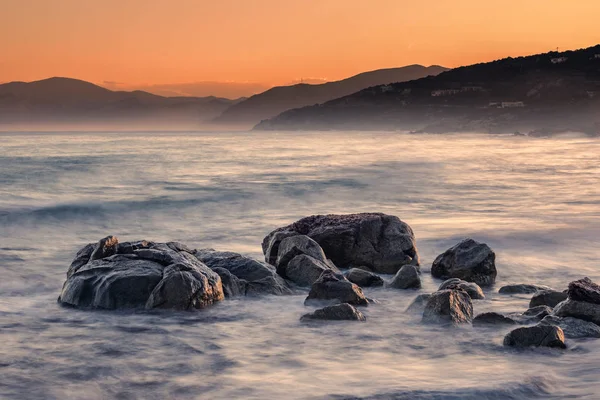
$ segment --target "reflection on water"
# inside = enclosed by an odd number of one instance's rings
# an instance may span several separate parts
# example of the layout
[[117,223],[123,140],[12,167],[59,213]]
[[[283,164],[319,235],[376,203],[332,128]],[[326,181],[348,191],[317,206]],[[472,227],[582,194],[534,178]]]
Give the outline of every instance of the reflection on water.
[[[531,282],[562,288],[571,280],[585,276],[600,280],[598,238],[600,231],[600,140],[583,138],[534,139],[523,137],[470,135],[411,135],[388,133],[295,133],[143,134],[0,134],[0,263],[3,272],[0,289],[0,398],[266,398],[281,399],[362,397],[412,399],[593,398],[600,388],[598,382],[600,341],[571,341],[568,351],[539,350],[516,352],[500,346],[506,329],[465,327],[452,331],[419,324],[419,316],[403,312],[417,292],[376,289],[367,292],[382,303],[366,308],[367,323],[300,324],[298,318],[309,310],[302,305],[303,296],[231,300],[199,313],[88,312],[59,308],[55,301],[74,252],[83,244],[113,233],[123,239],[179,240],[192,246],[237,251],[260,258],[260,241],[270,230],[309,214],[378,211],[399,216],[414,228],[424,264],[425,291],[433,291],[439,283],[428,276],[428,267],[437,254],[467,235],[486,242],[498,253],[498,283]],[[475,304],[475,312],[524,310],[529,296],[506,297],[493,293]]]

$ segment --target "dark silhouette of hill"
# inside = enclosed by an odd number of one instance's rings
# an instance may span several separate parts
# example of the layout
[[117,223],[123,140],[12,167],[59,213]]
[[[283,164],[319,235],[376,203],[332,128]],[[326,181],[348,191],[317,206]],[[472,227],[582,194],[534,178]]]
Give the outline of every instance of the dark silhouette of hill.
[[436,75],[448,69],[438,66],[425,67],[420,65],[411,65],[398,68],[383,69],[362,73],[343,80],[318,84],[297,84],[289,86],[281,86],[272,88],[262,93],[252,96],[247,99],[232,106],[223,112],[215,121],[221,123],[247,125],[254,125],[263,119],[273,117],[284,111],[295,108],[322,103],[333,99],[353,93],[365,88],[386,83],[407,81],[431,75]]
[[257,125],[255,129],[276,129],[281,130],[304,129],[318,130],[337,129],[383,129],[443,132],[475,131],[482,132],[512,132],[516,130],[535,133],[548,133],[574,130],[598,135],[600,129],[600,45],[585,49],[562,52],[553,52],[524,57],[510,58],[453,69],[438,75],[401,83],[375,86],[319,105],[290,110]]
[[237,101],[213,97],[164,97],[141,91],[112,91],[85,81],[68,78],[56,77],[32,82],[13,82],[0,85],[0,126],[8,126],[56,124],[66,125],[73,124],[105,124],[117,126],[129,124],[152,127],[156,122],[167,127],[171,124],[183,124],[189,127],[199,126],[205,121],[212,119]]

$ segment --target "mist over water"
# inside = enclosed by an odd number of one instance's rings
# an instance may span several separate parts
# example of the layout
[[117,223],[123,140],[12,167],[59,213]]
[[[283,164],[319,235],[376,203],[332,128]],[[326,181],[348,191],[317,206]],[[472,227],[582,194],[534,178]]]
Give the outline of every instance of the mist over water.
[[[428,273],[434,257],[466,236],[488,243],[497,253],[498,285],[486,291],[486,300],[474,301],[475,313],[525,311],[531,296],[500,296],[496,290],[505,283],[538,283],[564,290],[569,281],[586,276],[600,281],[600,140],[573,136],[547,139],[482,135],[413,135],[397,133],[327,132],[177,133],[101,133],[0,133],[0,371],[0,397],[17,399],[190,398],[320,399],[335,398],[453,399],[598,398],[600,340],[569,340],[567,351],[543,349],[516,351],[502,347],[502,337],[511,328],[461,328],[452,330],[420,324],[420,315],[403,312],[417,294],[433,292],[440,283]],[[262,258],[260,242],[271,230],[311,214],[367,212],[394,214],[414,228],[422,261],[424,287],[420,292],[385,289],[364,290],[380,302],[363,310],[368,322],[299,323],[299,316],[314,309],[303,306],[304,295],[228,300],[200,312],[88,312],[59,307],[56,302],[69,264],[80,247],[110,234],[125,240],[181,241],[195,248],[210,247]]]

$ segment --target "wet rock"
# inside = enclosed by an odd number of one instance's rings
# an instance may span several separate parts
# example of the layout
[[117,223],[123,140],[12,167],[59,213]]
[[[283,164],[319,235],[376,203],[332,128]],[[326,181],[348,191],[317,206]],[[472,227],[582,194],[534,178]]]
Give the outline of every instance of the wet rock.
[[263,252],[265,255],[265,261],[271,265],[275,265],[277,260],[279,250],[279,246],[282,240],[288,237],[297,236],[299,232],[289,231],[276,231],[272,232],[269,236],[265,237],[262,244]]
[[[246,289],[246,294],[259,295],[263,294],[282,295],[292,294],[293,292],[286,281],[282,277],[277,274],[275,267],[266,263],[249,258],[234,252],[221,251],[217,251],[213,249],[200,249],[193,252],[195,257],[210,268],[214,270],[218,268],[223,268],[227,270],[237,278],[240,285],[244,285]],[[231,293],[237,293],[234,289]]]
[[517,328],[506,335],[503,342],[504,346],[521,347],[543,347],[566,348],[564,334],[561,328],[557,326],[547,325],[533,325],[535,326]]
[[486,312],[488,313],[483,313],[476,316],[473,320],[473,325],[501,324],[514,325],[518,322],[511,318],[496,312]]
[[415,297],[415,298],[408,307],[407,306],[406,312],[417,312],[422,313],[424,309],[425,305],[430,297],[431,297],[431,294],[419,294],[419,295]]
[[419,273],[416,267],[412,265],[405,265],[399,270],[391,281],[388,285],[390,287],[400,289],[416,289],[421,288],[421,281]]
[[97,245],[93,243],[89,243],[77,252],[77,253],[69,268],[67,273],[67,277],[69,277],[76,272],[79,268],[88,263],[93,252],[96,246]]
[[463,280],[456,278],[452,278],[445,281],[439,286],[438,290],[453,289],[462,290],[466,292],[473,299],[484,299],[485,296],[482,290],[476,283],[472,282],[467,282]]
[[278,253],[275,265],[279,274],[285,277],[285,268],[292,259],[299,255],[307,255],[325,264],[327,261],[325,254],[319,244],[306,235],[297,235],[293,236],[287,237],[280,242],[278,249]]
[[228,269],[222,268],[217,267],[212,270],[217,273],[221,278],[223,291],[226,298],[231,298],[235,297],[246,296],[246,294],[248,283],[246,280],[240,279],[236,276],[232,274]]
[[366,317],[357,309],[353,306],[347,303],[341,303],[343,304],[338,304],[319,309],[312,313],[303,315],[300,321],[315,320],[343,320],[366,321]]
[[384,280],[378,275],[374,273],[366,271],[362,269],[356,268],[352,268],[347,272],[345,276],[351,282],[356,284],[361,287],[376,287],[384,285]]
[[[120,247],[116,237],[107,237],[95,245],[88,261],[77,268],[70,268],[59,299],[59,303],[81,308],[119,309],[126,308],[171,308],[183,310],[202,308],[224,299],[224,295],[220,276],[187,252],[174,251],[164,244],[147,242],[147,248],[134,248],[129,243]],[[76,257],[76,264],[80,264],[89,250],[89,246],[85,246]],[[124,254],[118,254],[119,250],[123,250]]]
[[303,254],[296,256],[282,269],[283,273],[286,278],[300,286],[311,286],[321,275],[325,270],[332,270],[328,265],[310,256]]
[[591,303],[596,304],[600,304],[600,286],[591,281],[588,277],[571,282],[568,287],[568,297],[573,300],[578,301]]
[[364,295],[361,288],[357,285],[350,282],[341,274],[336,273],[331,270],[326,270],[312,286],[308,296],[305,301],[306,305],[313,303],[318,303],[323,301],[341,303],[348,303],[354,305],[368,305],[368,301]]
[[559,317],[571,317],[594,323],[600,326],[600,305],[592,303],[573,300],[570,298],[558,304],[553,310],[552,315]]
[[285,237],[296,235],[307,235],[319,244],[328,258],[341,268],[348,268],[365,266],[375,272],[395,274],[403,265],[411,263],[417,266],[419,261],[414,235],[410,226],[396,217],[378,213],[364,213],[362,214],[334,215],[317,215],[304,218],[288,226],[277,229],[265,237],[262,246],[267,261],[272,259],[274,250]]
[[532,294],[544,290],[552,290],[550,287],[542,285],[528,284],[513,284],[511,285],[506,285],[500,288],[499,291],[500,294]]
[[495,265],[495,254],[486,244],[478,242],[472,239],[465,239],[459,243],[438,256],[433,263],[431,272],[434,277],[442,279],[457,278],[470,282],[476,283],[482,287],[490,286],[494,283],[497,273]]
[[532,307],[525,311],[522,315],[534,319],[540,320],[544,318],[546,316],[551,314],[553,309],[549,307],[544,305],[540,306]]
[[459,290],[445,290],[432,293],[427,302],[423,314],[423,322],[428,323],[437,323],[457,325],[464,323],[471,323],[473,316],[473,308],[471,298],[466,292]]
[[562,301],[566,300],[568,296],[567,293],[554,290],[543,290],[535,293],[530,301],[529,308],[538,306],[543,305],[553,308]]
[[549,315],[544,318],[540,323],[541,324],[559,326],[563,331],[566,338],[600,338],[600,327],[594,323],[571,317],[566,317],[562,318],[557,316]]

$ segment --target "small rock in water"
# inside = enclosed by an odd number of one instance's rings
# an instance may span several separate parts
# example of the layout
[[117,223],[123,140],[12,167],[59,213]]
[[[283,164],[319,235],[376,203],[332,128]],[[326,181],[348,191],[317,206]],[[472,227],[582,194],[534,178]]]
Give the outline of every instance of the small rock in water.
[[465,239],[459,243],[438,256],[433,262],[431,272],[433,277],[442,279],[457,278],[470,282],[476,282],[480,287],[490,286],[495,282],[497,271],[495,265],[495,253],[486,244],[478,242],[472,239]]
[[543,324],[559,326],[563,331],[566,338],[600,338],[600,326],[590,322],[575,318],[569,317],[562,318],[552,315],[548,315],[539,324]]
[[384,285],[384,280],[378,275],[374,273],[366,271],[362,269],[356,268],[352,268],[347,272],[345,276],[349,281],[358,285],[362,287],[376,287]]
[[463,280],[456,278],[452,278],[445,281],[439,286],[438,290],[453,289],[462,290],[466,292],[473,299],[484,299],[485,296],[481,288],[476,283],[472,282],[467,282]]
[[408,312],[418,312],[422,314],[423,311],[426,303],[431,296],[431,294],[420,294],[415,297],[415,298],[407,308],[405,311]]
[[571,317],[580,319],[600,325],[600,305],[598,304],[567,299],[556,306],[552,313],[552,315],[560,317]]
[[568,297],[573,300],[578,301],[586,302],[596,304],[600,304],[600,286],[591,281],[588,277],[587,277],[580,280],[571,282],[568,287]]
[[473,320],[473,325],[502,324],[514,325],[518,323],[513,319],[499,313],[493,312],[487,312],[477,315]]
[[312,286],[308,296],[305,301],[305,305],[326,301],[334,301],[340,303],[348,303],[354,305],[368,305],[368,301],[365,296],[361,288],[357,285],[349,281],[341,274],[336,273],[331,270],[326,270]]
[[471,298],[467,293],[461,290],[445,290],[432,293],[427,302],[423,314],[423,322],[428,323],[437,323],[458,325],[459,324],[472,322],[473,316],[473,308]]
[[513,284],[511,285],[506,285],[500,288],[499,291],[500,294],[532,294],[544,290],[552,290],[550,287],[542,285],[528,284]]
[[300,321],[313,320],[345,320],[366,321],[366,317],[357,309],[353,306],[347,303],[343,303],[330,306],[317,310],[312,313],[306,314],[301,317]]
[[417,289],[421,288],[421,281],[418,270],[415,266],[411,265],[404,265],[396,274],[388,285],[390,287],[400,289]]
[[542,347],[567,348],[564,341],[565,337],[561,327],[550,325],[543,325],[539,324],[534,326],[517,328],[506,335],[503,342],[504,346],[521,347]]
[[543,291],[536,292],[531,299],[529,304],[529,308],[538,306],[543,305],[553,308],[562,301],[566,300],[568,296],[567,293],[554,290],[541,290]]

